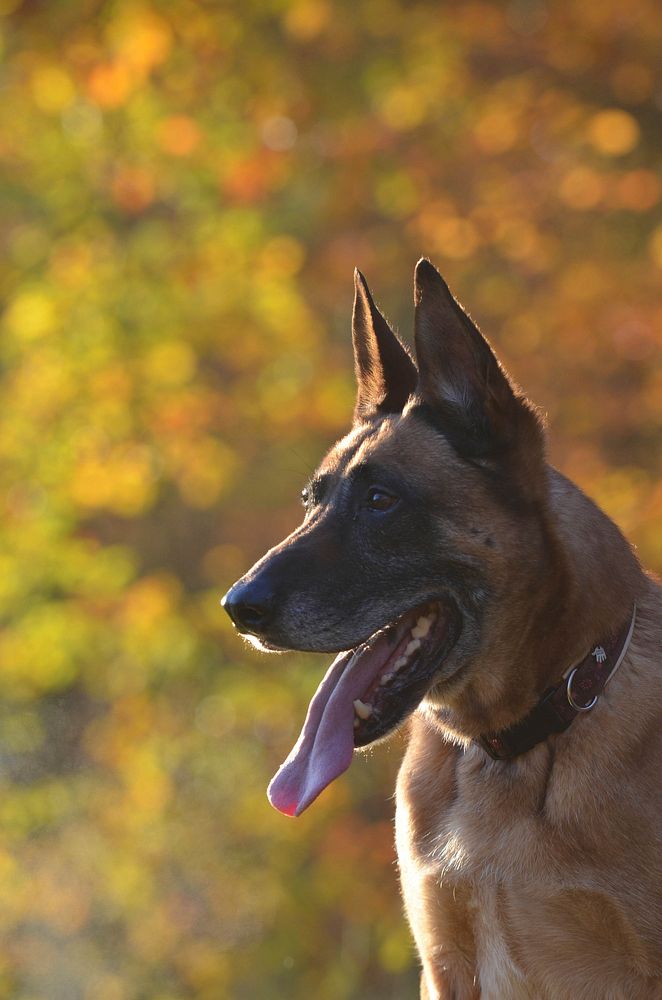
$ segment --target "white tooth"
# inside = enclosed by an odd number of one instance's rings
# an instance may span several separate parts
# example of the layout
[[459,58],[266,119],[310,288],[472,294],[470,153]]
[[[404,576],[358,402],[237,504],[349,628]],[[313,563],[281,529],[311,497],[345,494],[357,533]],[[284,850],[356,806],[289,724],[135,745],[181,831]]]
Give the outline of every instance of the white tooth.
[[432,624],[431,619],[425,616],[418,617],[418,619],[415,627],[411,631],[412,636],[415,638],[424,638],[428,633]]
[[388,683],[394,675],[394,671],[388,671],[382,675],[380,681],[380,685],[384,685]]
[[406,665],[408,661],[406,656],[401,656],[394,665],[395,671]]
[[354,729],[358,729],[360,724],[360,720],[357,718],[354,719],[353,727]]
[[364,703],[359,699],[353,701],[354,710],[359,718],[364,720],[369,718],[372,713],[372,705]]
[[407,657],[420,648],[421,644],[421,640],[417,638],[411,641],[407,646],[405,652]]

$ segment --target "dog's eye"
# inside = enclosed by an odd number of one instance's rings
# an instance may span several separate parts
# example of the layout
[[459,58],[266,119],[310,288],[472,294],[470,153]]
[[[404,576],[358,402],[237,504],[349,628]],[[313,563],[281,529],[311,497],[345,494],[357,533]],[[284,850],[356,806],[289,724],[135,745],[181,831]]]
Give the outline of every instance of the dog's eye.
[[382,512],[387,511],[394,507],[398,502],[398,498],[380,488],[372,487],[368,492],[366,499],[366,505],[368,509]]
[[300,496],[303,506],[306,507],[309,505],[310,498],[310,494],[309,489],[306,487],[302,489]]

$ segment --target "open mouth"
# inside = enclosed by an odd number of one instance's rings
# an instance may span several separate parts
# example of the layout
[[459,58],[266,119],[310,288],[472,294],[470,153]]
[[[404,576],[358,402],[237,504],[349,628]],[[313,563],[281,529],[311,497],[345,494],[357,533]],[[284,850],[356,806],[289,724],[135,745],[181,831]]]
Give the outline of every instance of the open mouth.
[[363,747],[387,735],[419,704],[448,649],[453,628],[449,611],[438,602],[432,602],[402,616],[396,623],[381,630],[353,651],[346,670],[354,670],[362,660],[361,673],[365,674],[368,684],[361,696],[353,700],[354,716],[354,747]]
[[405,613],[394,623],[379,630],[356,648],[340,653],[332,663],[311,701],[300,737],[292,751],[270,784],[268,796],[275,807],[288,815],[299,815],[325,787],[348,768],[355,748],[363,747],[385,736],[399,725],[417,706],[431,685],[433,678],[458,636],[458,615],[446,604],[436,599]]

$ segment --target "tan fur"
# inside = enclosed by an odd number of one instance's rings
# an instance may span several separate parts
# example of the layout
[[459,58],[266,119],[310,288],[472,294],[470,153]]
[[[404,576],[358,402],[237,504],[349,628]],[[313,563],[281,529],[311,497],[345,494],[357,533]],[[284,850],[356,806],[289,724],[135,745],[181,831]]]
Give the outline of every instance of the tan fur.
[[[258,562],[226,595],[226,607],[240,629],[274,648],[350,650],[406,612],[438,600],[447,641],[425,682],[431,685],[409,722],[410,739],[397,787],[397,846],[406,908],[423,966],[420,995],[427,1000],[644,1000],[662,996],[662,589],[645,573],[616,525],[578,488],[545,463],[543,428],[534,408],[509,381],[490,348],[428,260],[421,260],[415,274],[415,334],[418,370],[375,306],[362,276],[357,273],[353,330],[358,388],[354,428],[322,461],[302,526]],[[628,652],[593,710],[515,759],[494,761],[473,740],[523,720],[545,690],[628,620],[636,601],[639,611]],[[426,688],[400,689],[402,720]],[[370,498],[374,486],[393,501],[377,519]]]
[[[437,491],[437,506],[451,508],[461,550],[478,553],[488,567],[497,600],[476,661],[431,692],[410,722],[410,740],[397,788],[397,843],[406,908],[423,965],[421,996],[434,1000],[521,1000],[643,999],[662,995],[662,591],[643,574],[620,532],[592,502],[558,473],[541,464],[539,488],[547,547],[554,553],[545,576],[540,571],[537,530],[505,509],[477,474],[470,508],[460,512],[461,498],[467,494],[467,471],[449,449],[440,459],[440,437],[405,414],[385,418],[378,432],[352,451],[349,467],[371,459],[398,469],[420,487]],[[510,725],[530,710],[542,691],[630,614],[634,599],[639,603],[636,627],[628,653],[594,710],[566,730],[512,761],[494,762],[469,738]],[[489,524],[495,543],[490,550],[470,533],[473,524]]]
[[597,1000],[636,1000],[662,996],[662,592],[654,581],[635,571],[631,557],[624,562],[616,529],[578,490],[551,472],[549,523],[561,556],[561,577],[568,599],[555,621],[544,621],[537,612],[545,603],[540,594],[505,596],[502,612],[511,629],[518,626],[554,648],[555,665],[548,664],[547,682],[555,680],[616,622],[624,621],[635,597],[639,607],[635,632],[626,658],[593,711],[521,757],[495,763],[466,737],[512,720],[506,706],[517,704],[516,692],[527,669],[535,673],[535,651],[519,664],[504,655],[515,647],[499,628],[483,650],[484,661],[454,694],[431,696],[411,720],[409,745],[397,785],[397,839],[403,889],[408,915],[424,967],[421,997],[496,1000]]

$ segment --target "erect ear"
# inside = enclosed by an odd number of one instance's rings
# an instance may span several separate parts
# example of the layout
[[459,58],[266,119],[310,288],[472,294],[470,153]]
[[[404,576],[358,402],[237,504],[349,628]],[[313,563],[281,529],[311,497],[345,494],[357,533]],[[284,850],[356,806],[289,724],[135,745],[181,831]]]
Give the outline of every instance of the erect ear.
[[416,387],[418,377],[416,368],[408,353],[377,308],[374,303],[363,275],[355,269],[355,294],[352,326],[356,375],[358,389],[354,416],[355,420],[365,420],[381,413],[400,412]]
[[513,387],[486,340],[454,297],[439,273],[427,259],[420,259],[415,270],[415,338],[419,376],[419,391],[425,404],[432,408],[436,421],[459,453],[474,460],[495,458],[504,455],[520,444],[532,446],[536,459],[541,455],[542,435],[540,422],[534,409]]

